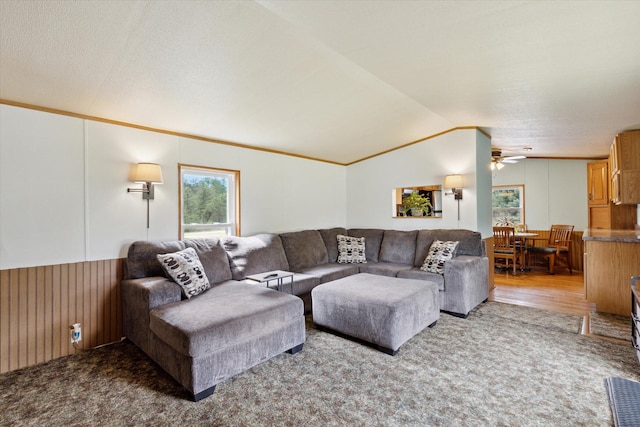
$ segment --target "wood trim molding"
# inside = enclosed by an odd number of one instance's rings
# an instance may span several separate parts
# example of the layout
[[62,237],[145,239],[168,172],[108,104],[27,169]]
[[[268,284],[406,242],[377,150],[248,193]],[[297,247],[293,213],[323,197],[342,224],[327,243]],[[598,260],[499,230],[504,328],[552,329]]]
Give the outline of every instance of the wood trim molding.
[[318,158],[271,149],[252,146],[245,144],[205,137],[190,134],[186,133],[157,128],[125,122],[71,112],[47,107],[43,107],[4,99],[0,99],[0,104],[3,104],[17,107],[73,117],[88,120],[153,132],[203,141],[213,143],[235,147],[283,155],[344,166],[345,164]]
[[485,243],[487,256],[489,262],[488,275],[488,279],[489,293],[495,288],[495,269],[494,271],[495,262],[493,250],[493,245],[494,237],[490,236],[483,239]]
[[[199,136],[191,134],[146,126],[77,113],[63,110],[3,99],[0,99],[0,104],[8,105],[23,108],[100,122],[170,135],[241,148],[288,156],[343,166],[348,166],[416,144],[451,132],[461,130],[476,130],[491,140],[491,135],[485,130],[477,126],[467,126],[455,127],[381,152],[350,162],[344,163],[271,149],[258,147],[240,143]],[[527,158],[532,159],[569,160],[593,160],[600,159],[600,157],[581,157],[577,158],[573,157],[545,157],[527,156]]]
[[4,99],[0,99],[0,104],[12,106],[72,117],[99,122],[170,135],[241,148],[288,156],[327,163],[342,166],[347,166],[375,157],[421,142],[440,136],[453,131],[474,129],[482,133],[490,139],[490,135],[485,131],[476,126],[456,127],[399,146],[352,162],[344,163],[297,154],[271,149],[258,147],[240,143],[199,136],[186,133],[173,131],[165,129],[160,129],[142,125],[103,118],[53,108],[45,107]]
[[451,132],[462,130],[476,130],[482,133],[487,137],[491,138],[487,133],[476,126],[465,126],[461,127],[455,127],[432,135],[410,142],[387,150],[365,157],[355,161],[344,164],[346,166],[352,165],[369,159],[389,153],[394,151],[414,145],[418,143],[444,135]]

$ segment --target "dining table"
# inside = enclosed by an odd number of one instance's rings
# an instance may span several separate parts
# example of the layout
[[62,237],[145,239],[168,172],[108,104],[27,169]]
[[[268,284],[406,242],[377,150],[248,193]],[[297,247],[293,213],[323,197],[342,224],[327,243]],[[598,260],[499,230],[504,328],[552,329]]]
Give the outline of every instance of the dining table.
[[521,271],[530,271],[528,248],[529,241],[533,238],[539,236],[539,233],[523,232],[515,232],[514,236],[516,241],[520,241],[523,247],[525,254],[525,258],[524,265],[521,265]]

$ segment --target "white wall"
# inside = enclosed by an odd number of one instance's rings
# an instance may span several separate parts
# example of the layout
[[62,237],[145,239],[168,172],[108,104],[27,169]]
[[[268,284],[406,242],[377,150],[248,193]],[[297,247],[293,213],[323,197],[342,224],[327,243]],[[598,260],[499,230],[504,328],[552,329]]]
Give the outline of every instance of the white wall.
[[[490,188],[493,181],[489,169],[490,139],[474,129],[454,131],[347,167],[120,126],[4,105],[0,105],[0,269],[117,258],[126,256],[127,245],[136,240],[172,240],[178,238],[178,163],[240,170],[242,235],[249,235],[261,232],[279,232],[338,226],[402,229],[465,228],[480,231],[485,238],[491,235]],[[525,184],[526,222],[530,228],[547,229],[553,223],[571,223],[579,230],[586,228],[586,161],[527,159],[495,173],[493,185]],[[393,218],[391,214],[393,188],[444,184],[444,176],[453,173],[462,173],[465,185],[460,203],[461,219],[457,220],[457,203],[452,196],[443,195],[443,218]],[[131,166],[141,161],[161,163],[165,184],[156,186],[155,199],[150,202],[150,228],[146,229],[146,203],[138,193],[127,193],[126,188],[138,185],[129,181]]]
[[573,224],[576,231],[583,231],[588,226],[587,193],[587,160],[524,159],[515,164],[507,164],[502,170],[494,172],[493,186],[510,185],[524,185],[525,191],[525,221],[528,228],[541,230],[548,229],[554,224]]
[[[24,267],[124,257],[129,244],[136,240],[173,240],[178,238],[178,163],[240,170],[242,235],[249,235],[264,231],[278,232],[346,225],[346,168],[342,166],[153,132],[4,105],[0,105],[0,269]],[[131,166],[141,161],[160,163],[163,170],[164,184],[156,186],[155,199],[150,202],[150,229],[146,229],[146,204],[139,193],[127,193],[126,188],[140,186],[129,181]]]
[[[455,131],[382,155],[351,165],[347,167],[347,223],[349,228],[382,228],[402,230],[448,228],[463,228],[480,231],[485,237],[490,234],[491,226],[486,197],[490,197],[490,140],[475,129]],[[460,221],[457,214],[457,203],[452,196],[443,194],[443,218],[392,218],[392,196],[394,188],[433,185],[444,185],[444,177],[449,174],[462,174],[464,182],[463,198],[460,202]]]
[[342,166],[276,154],[184,139],[181,144],[180,163],[239,170],[241,184],[242,232],[245,236],[262,232],[277,233],[301,229],[334,227],[346,224],[346,195],[345,191],[346,173],[344,166]]
[[13,266],[40,265],[81,261],[85,256],[85,210],[84,198],[85,188],[83,130],[83,122],[73,118],[4,106],[0,106],[0,268]]

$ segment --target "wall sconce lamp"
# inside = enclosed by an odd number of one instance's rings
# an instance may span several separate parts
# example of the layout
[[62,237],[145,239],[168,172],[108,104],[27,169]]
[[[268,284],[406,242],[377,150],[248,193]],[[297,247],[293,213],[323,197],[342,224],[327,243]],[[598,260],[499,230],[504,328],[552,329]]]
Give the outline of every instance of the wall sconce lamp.
[[462,197],[463,180],[462,175],[458,174],[448,175],[445,178],[444,189],[449,188],[452,190],[451,193],[445,193],[445,195],[453,195],[458,204],[458,220],[460,220],[460,201]]
[[149,228],[149,200],[154,200],[154,184],[162,184],[163,182],[162,170],[159,164],[151,163],[138,163],[133,177],[133,181],[142,184],[142,188],[128,188],[127,192],[142,192],[142,199],[147,201],[147,228]]

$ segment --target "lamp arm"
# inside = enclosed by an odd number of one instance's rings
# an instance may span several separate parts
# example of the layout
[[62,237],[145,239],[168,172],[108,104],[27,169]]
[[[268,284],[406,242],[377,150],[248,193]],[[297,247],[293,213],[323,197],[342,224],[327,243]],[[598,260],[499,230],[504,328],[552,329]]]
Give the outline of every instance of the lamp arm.
[[128,187],[127,192],[139,192],[143,193],[142,195],[143,199],[151,200],[154,199],[154,187],[152,182],[144,182],[146,183],[142,183],[142,188],[129,188]]

